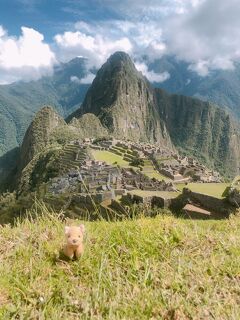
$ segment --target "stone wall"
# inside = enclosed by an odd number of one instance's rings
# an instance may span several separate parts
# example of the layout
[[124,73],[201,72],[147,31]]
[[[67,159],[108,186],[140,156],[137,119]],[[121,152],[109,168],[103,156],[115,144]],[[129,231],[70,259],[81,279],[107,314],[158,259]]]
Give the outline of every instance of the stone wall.
[[202,207],[207,209],[211,211],[217,215],[224,217],[228,217],[230,213],[234,211],[234,207],[224,198],[225,199],[218,199],[218,198],[200,193],[194,192],[184,187],[182,197],[183,195],[183,203],[191,202],[199,205]]

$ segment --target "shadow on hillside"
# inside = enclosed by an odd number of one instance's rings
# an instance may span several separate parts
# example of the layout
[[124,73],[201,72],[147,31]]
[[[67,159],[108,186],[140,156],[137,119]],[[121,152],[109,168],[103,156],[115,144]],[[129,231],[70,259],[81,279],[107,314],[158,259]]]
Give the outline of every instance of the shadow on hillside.
[[14,187],[14,183],[13,179],[15,175],[17,170],[17,166],[19,162],[20,154],[20,149],[19,147],[15,147],[0,157],[0,192],[3,192],[7,190],[12,190]]

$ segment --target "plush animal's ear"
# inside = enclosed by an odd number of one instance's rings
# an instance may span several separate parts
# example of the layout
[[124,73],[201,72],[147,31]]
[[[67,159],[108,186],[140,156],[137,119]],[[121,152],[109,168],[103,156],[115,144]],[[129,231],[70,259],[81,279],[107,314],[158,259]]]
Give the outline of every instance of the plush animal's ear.
[[85,227],[82,223],[80,226],[80,228],[83,234],[85,231]]
[[70,227],[69,226],[65,226],[64,230],[65,232],[66,235],[69,231]]

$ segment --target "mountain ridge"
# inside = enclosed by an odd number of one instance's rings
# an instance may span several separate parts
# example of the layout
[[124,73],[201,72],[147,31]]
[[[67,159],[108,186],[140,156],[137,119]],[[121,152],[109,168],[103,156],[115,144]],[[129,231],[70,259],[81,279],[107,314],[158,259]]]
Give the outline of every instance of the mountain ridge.
[[[212,104],[193,98],[180,95],[172,95],[161,89],[153,88],[146,78],[136,69],[129,56],[122,52],[117,52],[109,58],[105,64],[101,67],[87,93],[82,105],[67,124],[53,109],[45,107],[38,113],[26,132],[20,152],[20,165],[18,165],[18,173],[20,177],[22,171],[27,172],[27,176],[31,175],[31,165],[25,170],[35,156],[41,157],[41,153],[49,144],[56,147],[56,143],[64,144],[72,140],[88,138],[97,138],[101,136],[111,136],[122,139],[135,141],[156,143],[173,150],[177,149],[186,154],[200,159],[205,163],[218,170],[227,177],[232,177],[236,175],[239,167],[240,151],[238,145],[240,145],[240,129],[228,113]],[[48,154],[42,155],[47,167]],[[58,151],[54,152],[54,158]]]
[[[201,156],[204,162],[216,167],[223,173],[225,164],[227,168],[226,171],[230,175],[235,175],[238,169],[240,152],[238,145],[240,141],[239,126],[227,112],[211,103],[202,101],[197,98],[187,97],[180,95],[172,95],[158,88],[153,88],[146,78],[139,72],[135,68],[133,63],[128,55],[123,52],[117,52],[111,56],[98,72],[97,75],[87,93],[81,109],[79,112],[80,115],[86,112],[92,112],[99,117],[100,121],[109,129],[112,134],[120,137],[141,140],[142,138],[154,142],[160,142],[168,146],[172,146],[171,139],[176,148],[185,150],[193,156]],[[123,121],[118,120],[130,114],[134,107],[134,112],[128,121],[132,124],[136,123],[139,130],[143,132],[142,136],[138,135],[134,136],[130,134],[131,128],[127,128],[127,136],[123,135],[124,130]],[[123,132],[115,129],[120,127]],[[232,137],[234,137],[235,143],[233,143]],[[137,119],[142,118],[143,122]],[[114,130],[110,129],[113,125]]]

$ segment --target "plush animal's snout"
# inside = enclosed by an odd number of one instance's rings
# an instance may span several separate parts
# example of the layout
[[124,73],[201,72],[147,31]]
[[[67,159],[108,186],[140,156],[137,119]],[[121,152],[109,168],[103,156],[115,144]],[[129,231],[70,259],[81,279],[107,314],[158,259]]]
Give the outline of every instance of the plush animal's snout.
[[72,241],[73,243],[77,243],[77,239],[73,239]]

